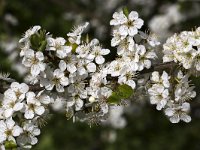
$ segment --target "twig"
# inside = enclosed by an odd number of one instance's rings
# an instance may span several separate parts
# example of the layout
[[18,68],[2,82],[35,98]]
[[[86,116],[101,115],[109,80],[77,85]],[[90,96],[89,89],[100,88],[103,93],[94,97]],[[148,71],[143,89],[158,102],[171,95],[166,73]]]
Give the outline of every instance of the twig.
[[[170,63],[165,63],[157,64],[153,66],[149,69],[145,69],[139,73],[141,75],[153,72],[154,71],[162,71],[167,69],[171,69],[170,70],[176,66],[177,66],[177,64],[173,62],[168,62]],[[30,92],[31,91],[39,91],[44,90],[44,87],[40,87],[40,85],[38,84],[36,85],[29,85]],[[8,85],[6,86],[0,86],[0,93],[4,93],[9,87]]]

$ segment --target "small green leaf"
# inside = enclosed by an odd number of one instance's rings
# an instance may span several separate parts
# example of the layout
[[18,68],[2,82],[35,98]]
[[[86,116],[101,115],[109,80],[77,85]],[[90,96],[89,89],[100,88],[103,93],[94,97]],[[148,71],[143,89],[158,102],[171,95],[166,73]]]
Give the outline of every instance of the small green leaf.
[[40,40],[37,34],[33,34],[30,38],[31,45],[34,50],[37,50],[39,47]]
[[40,51],[44,51],[46,49],[47,41],[45,40],[46,41],[42,41],[40,46],[38,50]]
[[129,11],[127,7],[124,7],[123,10],[124,15],[127,17],[128,17],[129,13]]
[[32,35],[30,38],[31,45],[34,50],[41,51],[45,50],[47,44],[46,37],[46,31],[45,30],[41,30],[37,33]]
[[120,103],[122,99],[127,99],[131,97],[134,91],[133,90],[131,87],[125,84],[121,84],[123,85],[119,85],[116,90],[116,91],[112,93],[112,94],[107,100],[108,103],[113,104],[118,104]]
[[126,99],[130,97],[133,93],[133,89],[129,86],[125,84],[121,85],[119,85],[118,88],[118,95],[120,95],[120,97]]
[[12,140],[10,141],[6,141],[5,144],[5,148],[6,150],[10,149],[14,149],[17,148],[17,144]]
[[116,104],[120,103],[121,99],[121,96],[120,98],[116,92],[113,92],[111,96],[107,99],[107,102],[111,104]]

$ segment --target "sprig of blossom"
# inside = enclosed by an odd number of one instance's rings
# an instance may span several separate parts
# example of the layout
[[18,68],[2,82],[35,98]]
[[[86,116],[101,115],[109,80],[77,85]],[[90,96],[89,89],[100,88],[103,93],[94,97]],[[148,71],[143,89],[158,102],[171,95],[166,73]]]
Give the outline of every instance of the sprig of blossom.
[[[154,72],[152,73],[151,82],[152,82],[151,86],[148,90],[148,92],[150,96],[150,100],[151,104],[156,104],[157,106],[157,110],[165,109],[164,110],[165,114],[167,115],[172,123],[178,123],[181,119],[185,122],[190,122],[191,118],[188,114],[190,110],[190,106],[189,101],[196,96],[196,92],[194,90],[194,86],[190,86],[188,78],[189,76],[188,74],[184,75],[182,71],[178,71],[175,77],[175,79],[173,79],[165,72],[164,71],[161,77],[158,72]],[[172,83],[170,82],[170,80],[176,80]]]
[[193,70],[199,72],[200,70],[200,62],[199,58],[200,46],[200,27],[199,27],[194,31],[184,31],[179,34],[175,34],[171,37],[167,39],[166,43],[163,46],[163,51],[164,55],[163,58],[163,62],[170,62],[174,61],[174,62],[178,63],[186,69],[191,71]]
[[[172,123],[177,123],[181,120],[188,122],[192,121],[189,115],[190,107],[189,101],[197,95],[190,83],[189,78],[191,74],[187,69],[195,69],[199,72],[199,59],[200,35],[199,28],[192,32],[183,32],[179,35],[175,35],[167,40],[163,47],[164,54],[163,59],[164,62],[174,62],[180,64],[185,68],[184,73],[173,68],[162,72],[153,71],[149,81],[149,74],[142,75],[144,70],[152,72],[152,64],[157,65],[156,58],[158,57],[156,51],[160,43],[154,34],[150,34],[140,31],[143,25],[143,20],[139,18],[138,13],[134,11],[121,11],[113,13],[113,19],[109,22],[113,27],[113,37],[111,41],[111,46],[116,48],[117,58],[110,60],[106,60],[105,56],[112,52],[110,49],[104,48],[98,39],[91,39],[83,34],[89,25],[88,21],[82,25],[75,27],[71,32],[67,33],[67,39],[60,37],[54,37],[44,30],[39,26],[35,26],[26,31],[22,39],[19,41],[22,45],[20,55],[22,58],[22,64],[30,70],[27,79],[27,83],[12,82],[8,89],[4,90],[0,110],[0,142],[1,148],[5,148],[8,144],[12,148],[24,148],[29,149],[38,142],[37,137],[40,133],[39,123],[49,114],[49,108],[52,104],[54,109],[60,103],[66,114],[66,118],[73,118],[74,121],[79,120],[86,121],[90,124],[98,124],[106,120],[112,112],[118,111],[118,115],[114,118],[107,119],[114,126],[118,123],[119,127],[124,126],[126,122],[121,116],[124,104],[133,97],[133,93],[146,88],[150,98],[150,103],[156,105],[156,110],[163,110]],[[116,122],[119,118],[123,122]]]

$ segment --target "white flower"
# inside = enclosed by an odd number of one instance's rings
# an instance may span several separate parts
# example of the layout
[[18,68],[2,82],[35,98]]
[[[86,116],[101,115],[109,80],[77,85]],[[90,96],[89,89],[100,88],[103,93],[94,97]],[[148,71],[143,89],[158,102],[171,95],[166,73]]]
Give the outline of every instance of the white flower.
[[89,59],[93,60],[95,57],[95,62],[98,64],[103,64],[105,62],[105,58],[101,55],[106,55],[110,53],[110,50],[108,49],[102,49],[101,46],[94,46],[91,51],[91,52],[88,57],[88,59]]
[[128,18],[124,15],[123,11],[119,11],[121,12],[116,12],[113,14],[113,18],[110,22],[110,25],[116,25],[114,26],[119,25],[126,23],[127,19]]
[[41,103],[39,100],[36,96],[35,93],[31,92],[28,92],[26,96],[26,100],[27,98],[26,103],[27,101],[24,117],[27,119],[32,119],[35,115],[39,115],[39,116],[43,114],[45,111],[44,105],[43,107]]
[[23,132],[22,128],[17,125],[15,125],[15,123],[12,118],[8,118],[10,119],[5,120],[5,123],[2,119],[0,122],[0,143],[2,143],[6,140],[13,139],[13,137],[17,137]]
[[196,31],[184,31],[177,35],[178,34],[174,34],[172,37],[168,38],[166,42],[163,46],[163,51],[164,55],[163,58],[163,62],[168,62],[173,61],[182,65],[185,69],[189,69],[198,71],[200,70],[199,47],[200,47],[199,38],[198,36],[200,35],[199,30],[198,28]]
[[117,48],[117,54],[121,56],[121,55],[124,56],[128,54],[129,51],[133,56],[135,53],[134,54],[135,48],[134,46],[135,44],[133,37],[127,36],[129,37],[124,38],[126,39],[121,40],[118,47]]
[[95,63],[94,63],[89,60],[83,60],[85,59],[81,60],[80,60],[77,65],[77,71],[79,75],[82,75],[87,74],[93,72],[97,71],[96,70],[96,66]]
[[151,80],[152,81],[155,83],[163,85],[165,88],[169,88],[170,87],[170,83],[169,82],[170,77],[164,70],[161,77],[159,74],[159,72],[155,71],[152,73]]
[[52,90],[54,87],[55,86],[56,86],[56,90],[59,92],[64,92],[64,87],[68,85],[69,83],[69,79],[65,76],[64,72],[60,69],[56,69],[55,71],[54,69],[54,72],[49,74],[50,79],[48,79],[50,80],[46,82],[45,88],[48,90]]
[[66,67],[68,71],[72,74],[76,72],[77,70],[77,69],[76,65],[78,60],[76,56],[74,55],[72,55],[66,58]]
[[156,109],[159,110],[160,110],[165,107],[165,106],[167,103],[169,99],[169,93],[168,89],[166,89],[161,85],[157,84],[153,84],[153,86],[152,87],[148,89],[148,92],[150,96],[150,100],[151,104],[155,104],[157,105]]
[[25,54],[24,58],[23,58],[22,62],[26,67],[30,67],[30,71],[31,75],[36,76],[39,74],[40,74],[40,72],[45,70],[45,63],[43,63],[44,59],[44,56],[42,52],[35,52],[31,49],[30,49],[26,51]]
[[113,30],[113,34],[112,32],[113,37],[111,41],[111,46],[114,47],[120,44],[120,42],[126,38],[126,36],[124,36],[120,35],[120,34],[118,30]]
[[137,45],[136,43],[135,47],[136,45],[136,50],[135,55],[134,62],[138,64],[138,71],[142,71],[145,68],[149,69],[151,66],[151,59],[155,59],[156,57],[156,55],[154,51],[147,51],[147,49],[143,46],[145,45]]
[[25,33],[24,37],[19,40],[20,43],[24,42],[28,42],[26,41],[29,40],[32,35],[38,32],[41,28],[40,26],[33,26],[35,27],[31,28],[25,32]]
[[23,83],[20,84],[16,82],[12,82],[10,87],[13,92],[15,92],[16,96],[19,100],[23,100],[25,98],[25,94],[28,92],[29,88],[29,86],[27,84]]
[[184,103],[179,105],[177,104],[172,105],[172,107],[170,107],[165,110],[165,114],[169,117],[171,122],[173,123],[177,123],[181,120],[183,120],[185,122],[189,122],[191,121],[191,117],[188,114],[188,113],[190,109],[190,104],[186,102]]
[[125,70],[127,71],[123,73],[119,76],[118,81],[118,83],[121,83],[126,84],[132,87],[132,89],[135,89],[136,85],[134,80],[133,80],[136,75],[135,72],[129,71],[131,70]]
[[7,118],[11,117],[15,111],[16,112],[22,110],[22,109],[24,105],[25,104],[21,101],[25,98],[25,94],[28,92],[29,88],[28,85],[27,85],[24,83],[20,84],[16,82],[14,82],[11,84],[11,88],[10,88],[4,92],[4,96],[2,104],[3,104],[4,112],[4,116]]
[[150,46],[154,47],[161,44],[160,43],[158,40],[156,35],[154,34],[152,34],[148,36],[147,40]]
[[120,26],[118,27],[119,33],[123,36],[128,36],[126,35],[132,36],[136,35],[138,33],[138,29],[140,29],[141,28],[143,24],[143,20],[139,18],[138,17],[138,13],[134,11],[131,11],[129,15],[126,17],[121,10],[119,13],[114,13],[113,18],[115,18],[110,21],[110,24],[116,26]]
[[111,62],[108,67],[108,74],[111,74],[112,77],[116,77],[121,75],[122,73],[126,71],[127,67],[126,68],[125,62],[119,60],[115,60]]
[[81,42],[81,35],[85,29],[86,29],[89,24],[87,21],[84,25],[81,25],[77,27],[74,27],[73,31],[67,34],[67,35],[69,38],[67,39],[71,42],[70,43],[74,44],[75,43],[79,45]]
[[31,43],[30,45],[30,40],[31,36],[37,33],[38,33],[38,31],[42,28],[39,26],[35,26],[26,31],[24,36],[19,41],[19,43],[23,43],[23,45],[21,49],[20,55],[21,57],[24,56],[25,52],[30,49]]
[[70,52],[71,52],[72,48],[71,46],[67,46],[65,45],[66,41],[64,38],[60,37],[59,37],[55,39],[50,37],[50,38],[47,39],[47,44],[48,42],[47,46],[48,44],[47,50],[54,51],[56,51],[56,55],[61,59],[65,58]]
[[38,138],[37,140],[36,136],[40,135],[40,129],[30,121],[28,122],[26,122],[23,127],[24,133],[26,133],[21,135],[17,138],[17,142],[20,146],[21,147],[30,149],[28,148],[30,148],[38,142]]

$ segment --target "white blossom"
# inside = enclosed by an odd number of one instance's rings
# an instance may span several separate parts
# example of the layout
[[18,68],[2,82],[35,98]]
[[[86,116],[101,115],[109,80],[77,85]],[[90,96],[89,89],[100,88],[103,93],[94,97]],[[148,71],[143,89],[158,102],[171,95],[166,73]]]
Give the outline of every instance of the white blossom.
[[7,140],[13,140],[14,137],[18,137],[23,131],[22,128],[17,125],[15,125],[15,123],[12,118],[8,118],[8,119],[4,121],[2,119],[0,122],[0,143],[2,143]]
[[23,59],[22,62],[25,66],[30,68],[30,71],[31,75],[36,76],[41,72],[45,70],[45,63],[43,63],[44,59],[44,56],[42,52],[35,52],[34,50],[30,49],[26,51]]
[[71,46],[67,46],[66,44],[66,40],[64,38],[60,37],[56,38],[56,39],[49,37],[47,40],[48,45],[47,50],[52,51],[56,51],[56,56],[57,56],[61,59],[65,58],[70,52],[71,52],[72,48]]

